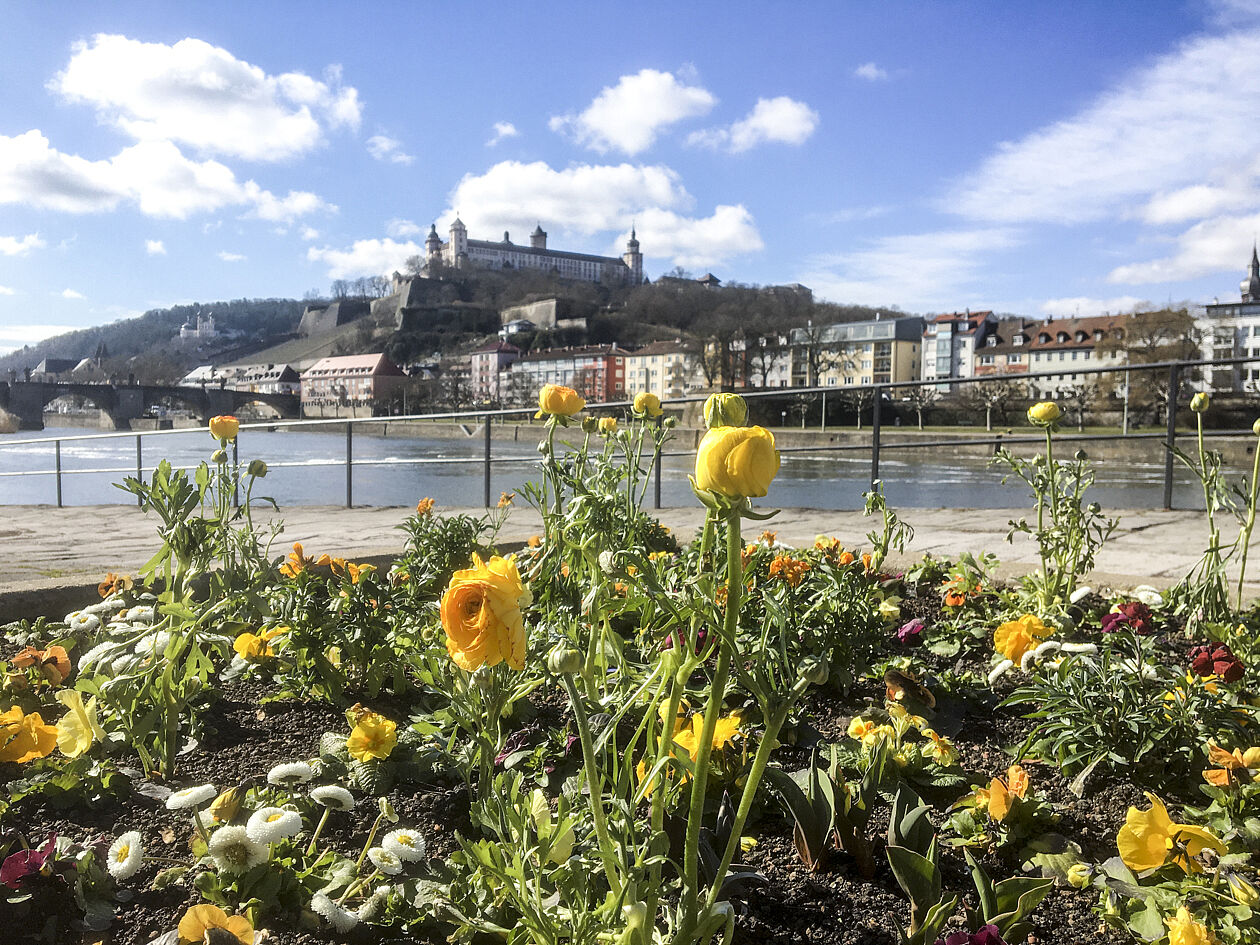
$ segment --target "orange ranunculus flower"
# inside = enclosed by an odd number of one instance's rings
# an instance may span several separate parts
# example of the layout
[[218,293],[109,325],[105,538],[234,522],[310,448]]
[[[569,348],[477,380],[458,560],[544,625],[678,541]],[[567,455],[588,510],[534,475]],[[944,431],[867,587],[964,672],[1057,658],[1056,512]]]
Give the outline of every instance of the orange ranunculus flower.
[[347,748],[350,755],[360,762],[366,762],[370,759],[385,759],[392,753],[397,741],[397,726],[395,722],[369,710],[360,716],[347,740]]
[[304,550],[301,542],[294,542],[293,549],[286,561],[279,569],[280,573],[286,577],[295,578],[310,565],[314,563],[314,557],[304,555]]
[[110,572],[98,586],[98,594],[103,599],[107,598],[112,594],[132,589],[134,583],[131,577]]
[[853,563],[856,557],[850,552],[846,551],[839,554],[838,563],[843,566],[846,566]]
[[0,715],[0,762],[11,762],[22,763],[49,755],[57,746],[57,726],[45,724],[39,712],[27,714],[18,706],[14,706]]
[[238,433],[240,424],[237,418],[231,415],[224,415],[211,418],[209,422],[209,430],[213,438],[223,441],[235,439]]
[[1021,799],[1026,796],[1029,786],[1029,778],[1027,772],[1019,764],[1008,767],[1007,779],[993,778],[988,789],[988,810],[991,818],[998,822],[1004,821],[1014,806],[1016,799]]
[[425,497],[418,501],[416,508],[416,513],[421,516],[428,516],[432,513],[435,503],[434,499],[430,497]]
[[581,411],[586,406],[586,401],[574,389],[560,385],[548,384],[543,387],[539,394],[539,405],[538,418],[547,415],[565,417],[570,417]]
[[492,557],[487,563],[474,553],[472,568],[455,572],[442,598],[440,608],[448,652],[456,664],[467,671],[473,671],[484,665],[493,666],[505,660],[512,669],[524,669],[526,638],[521,610],[532,602],[532,595],[522,582],[514,558]]
[[697,451],[695,475],[695,485],[701,490],[733,498],[742,497],[764,497],[780,466],[780,459],[772,432],[760,427],[721,426],[711,428],[704,436]]
[[790,586],[795,587],[799,585],[807,572],[811,569],[811,565],[806,561],[792,558],[786,555],[779,554],[772,560],[768,572],[769,578],[780,578]]
[[65,649],[60,646],[51,646],[44,651],[32,646],[27,646],[14,657],[11,664],[14,668],[21,669],[36,667],[44,679],[54,687],[59,686],[68,678],[72,670],[72,664]]
[[1129,807],[1125,824],[1117,833],[1117,846],[1124,864],[1136,873],[1160,867],[1171,858],[1185,872],[1198,871],[1198,866],[1192,859],[1205,849],[1211,849],[1220,855],[1226,852],[1225,844],[1207,829],[1197,826],[1172,822],[1166,807],[1159,798],[1149,792],[1145,795],[1152,805],[1148,811],[1140,811],[1134,807]]
[[1015,620],[1006,622],[996,629],[994,635],[994,648],[1006,658],[1018,664],[1027,651],[1036,647],[1054,632],[1052,628],[1046,627],[1038,616],[1031,614],[1025,614]]

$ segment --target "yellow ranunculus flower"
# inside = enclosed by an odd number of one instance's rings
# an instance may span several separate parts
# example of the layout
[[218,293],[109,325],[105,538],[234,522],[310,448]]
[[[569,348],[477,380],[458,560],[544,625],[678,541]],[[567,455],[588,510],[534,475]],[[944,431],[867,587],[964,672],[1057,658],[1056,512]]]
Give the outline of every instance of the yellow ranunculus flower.
[[695,481],[699,489],[730,497],[763,497],[779,469],[780,459],[772,433],[761,427],[721,426],[710,429],[702,439],[697,452]]
[[1038,616],[1031,614],[1025,614],[1015,620],[1006,622],[996,629],[994,635],[994,648],[1006,658],[1018,664],[1027,651],[1037,646],[1053,633],[1052,628],[1046,627]]
[[661,416],[663,412],[660,399],[656,394],[649,392],[641,392],[634,397],[633,408],[636,413],[652,418]]
[[[178,923],[178,934],[180,943],[194,943],[198,945],[207,939],[207,933],[216,929],[225,931],[243,945],[253,945],[255,934],[254,928],[247,917],[239,915],[229,916],[220,907],[210,904],[202,904],[190,907]],[[210,937],[211,941],[220,942],[222,938]]]
[[1206,412],[1210,406],[1210,395],[1205,392],[1198,392],[1191,398],[1190,408],[1193,412],[1200,413]]
[[470,672],[484,666],[494,666],[505,660],[513,670],[524,669],[526,638],[521,610],[532,602],[532,594],[522,583],[514,558],[492,557],[487,563],[474,553],[472,568],[455,572],[441,601],[441,619],[447,638],[448,653],[457,665]]
[[[1125,824],[1117,833],[1117,846],[1123,862],[1133,871],[1140,872],[1161,867],[1170,857],[1186,872],[1197,871],[1197,866],[1190,858],[1209,848],[1223,855],[1226,851],[1225,844],[1208,830],[1196,826],[1172,822],[1165,806],[1159,798],[1149,792],[1145,795],[1152,805],[1148,811],[1140,811],[1134,807],[1129,807]],[[1184,853],[1174,849],[1178,846],[1184,847]]]
[[18,706],[14,706],[0,715],[0,761],[23,763],[49,755],[57,745],[57,730],[55,726],[45,724],[39,712],[27,714]]
[[1194,920],[1186,906],[1181,905],[1174,918],[1164,920],[1169,930],[1168,935],[1169,945],[1215,945],[1217,939],[1204,925]]
[[1062,416],[1062,409],[1054,401],[1041,401],[1030,407],[1027,412],[1028,420],[1035,425],[1046,427],[1055,424]]
[[539,416],[548,415],[555,416],[570,417],[581,411],[585,407],[586,401],[576,391],[571,388],[559,385],[549,384],[543,387],[539,394]]
[[370,759],[385,759],[390,755],[397,741],[397,728],[396,723],[374,712],[366,712],[359,718],[347,740],[347,748],[351,757],[361,762],[366,762]]
[[209,431],[216,440],[234,440],[239,432],[239,421],[235,416],[227,415],[212,417],[209,422]]
[[601,434],[608,435],[615,433],[617,429],[617,419],[614,417],[603,417],[598,420],[598,429]]
[[731,393],[714,393],[707,398],[702,411],[704,422],[708,430],[726,426],[744,426],[747,422],[747,403],[741,396]]
[[55,698],[65,706],[67,711],[57,724],[57,746],[63,754],[72,758],[80,756],[97,740],[104,740],[105,734],[98,720],[96,696],[91,696],[85,706],[80,691],[64,689],[55,694]]

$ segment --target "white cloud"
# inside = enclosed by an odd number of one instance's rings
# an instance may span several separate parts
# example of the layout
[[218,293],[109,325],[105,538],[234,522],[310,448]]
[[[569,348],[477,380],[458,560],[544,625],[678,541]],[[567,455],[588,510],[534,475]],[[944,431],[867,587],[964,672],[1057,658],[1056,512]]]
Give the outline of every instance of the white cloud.
[[314,228],[307,226],[302,226],[299,232],[300,238],[305,241],[312,241],[320,237],[320,231]]
[[716,102],[716,98],[703,87],[683,85],[672,73],[643,68],[638,74],[622,76],[616,86],[605,87],[582,113],[551,117],[549,127],[554,131],[570,134],[579,144],[602,153],[616,149],[632,156],[647,149],[654,143],[659,132],[677,122],[707,114]]
[[899,304],[907,307],[957,309],[963,306],[984,307],[987,297],[976,290],[978,286],[986,293],[993,289],[983,286],[982,264],[986,255],[1018,245],[1017,235],[1005,227],[973,230],[957,230],[883,237],[856,251],[821,255],[812,259],[798,281],[812,286],[818,295],[835,301],[875,305]]
[[1137,310],[1144,310],[1152,306],[1148,299],[1126,295],[1108,298],[1078,297],[1055,298],[1046,300],[1039,308],[1042,313],[1056,317],[1088,317],[1106,314],[1124,314]]
[[18,256],[25,255],[33,249],[43,248],[47,243],[37,234],[29,234],[22,237],[0,236],[0,255],[9,256]]
[[1180,281],[1222,271],[1243,271],[1248,260],[1245,250],[1251,247],[1260,228],[1260,213],[1240,216],[1216,216],[1197,223],[1176,237],[1176,252],[1164,258],[1128,264],[1114,268],[1108,275],[1108,282],[1139,285]]
[[242,254],[225,251],[221,251],[216,254],[221,261],[229,263],[244,261],[247,257]]
[[387,275],[402,267],[407,258],[422,253],[421,247],[413,242],[398,242],[389,238],[357,240],[349,249],[343,250],[327,247],[310,247],[307,252],[308,261],[326,263],[328,276],[334,279],[379,275]]
[[82,300],[86,298],[84,295],[75,290],[70,288],[65,288],[60,294],[62,298],[73,300]]
[[387,136],[378,134],[368,139],[367,148],[372,157],[379,161],[390,163],[409,165],[414,162],[414,157],[402,150],[401,142]]
[[891,211],[892,207],[881,205],[872,205],[861,207],[852,207],[818,215],[822,222],[829,224],[839,224],[872,219],[885,215]]
[[1254,159],[1260,151],[1260,126],[1255,120],[1255,103],[1260,97],[1260,30],[1195,39],[1139,70],[1077,114],[1036,131],[1019,141],[1005,143],[975,171],[958,183],[944,201],[945,208],[978,220],[1076,222],[1110,218],[1153,195],[1160,195],[1146,211],[1158,220],[1162,214],[1186,212],[1176,204],[1196,199],[1192,188],[1217,180],[1232,180],[1242,171],[1255,181]]
[[[12,288],[7,286],[0,285],[0,295],[11,296],[15,295],[16,291]],[[0,329],[1,332],[5,329]]]
[[648,207],[687,208],[692,201],[673,170],[662,165],[575,165],[558,171],[541,161],[529,163],[506,161],[495,165],[482,175],[467,175],[457,184],[439,228],[444,230],[458,210],[474,238],[487,238],[505,229],[532,230],[538,221],[586,235],[609,230],[620,231],[636,213]]
[[879,66],[873,61],[862,64],[855,68],[854,72],[854,76],[871,82],[875,82],[889,79],[889,74],[887,70]]
[[[55,324],[18,324],[16,325],[0,325],[0,353],[7,353],[24,345],[33,344],[51,337],[73,331],[82,326],[75,326]],[[0,294],[13,294],[10,292],[0,290]]]
[[148,255],[166,255],[167,252],[163,241],[150,239],[145,241],[146,251]]
[[747,116],[726,128],[706,129],[692,133],[687,140],[688,144],[728,150],[734,154],[746,151],[761,143],[772,142],[800,145],[812,135],[819,122],[818,113],[804,103],[784,96],[771,99],[761,98]]
[[[637,234],[644,254],[650,258],[667,258],[677,265],[690,268],[711,267],[726,263],[733,257],[762,249],[764,245],[752,216],[744,206],[718,205],[712,215],[702,218],[687,218],[668,210],[651,207],[636,217]],[[618,240],[614,251],[620,253],[628,232]]]
[[313,194],[292,191],[280,198],[251,181],[240,183],[228,166],[214,160],[194,161],[184,156],[170,141],[145,141],[129,147],[107,160],[91,160],[57,151],[37,129],[12,137],[0,135],[0,204],[13,203],[71,213],[84,213],[110,211],[123,203],[133,203],[147,216],[183,219],[195,213],[212,211],[227,206],[246,206],[249,215],[272,221],[283,221],[318,210],[336,210]]
[[423,228],[419,225],[410,220],[396,218],[390,220],[386,225],[386,233],[391,237],[399,239],[417,235],[423,232]]
[[172,45],[142,42],[118,35],[98,34],[88,43],[76,43],[70,62],[48,85],[69,101],[94,105],[100,118],[140,141],[179,141],[207,154],[222,154],[263,161],[282,161],[319,146],[325,128],[358,127],[361,110],[356,89],[342,86],[339,68],[330,69],[324,82],[296,72],[273,76],[200,39],[186,38]]
[[518,136],[520,133],[512,123],[503,121],[494,122],[494,135],[486,143],[486,147],[493,147],[505,139]]

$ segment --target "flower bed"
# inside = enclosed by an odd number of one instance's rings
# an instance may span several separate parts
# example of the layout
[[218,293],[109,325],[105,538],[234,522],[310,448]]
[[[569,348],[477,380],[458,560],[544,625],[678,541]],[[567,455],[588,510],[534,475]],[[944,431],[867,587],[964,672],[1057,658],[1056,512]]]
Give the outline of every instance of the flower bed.
[[1233,492],[1212,453],[1182,456],[1204,483],[1206,555],[1195,571],[1171,591],[1104,592],[1078,586],[1114,525],[1087,498],[1093,475],[1087,457],[1055,458],[1056,406],[1039,403],[1028,414],[1047,439],[1037,459],[997,458],[1033,489],[1035,520],[1011,523],[1038,541],[1043,566],[1013,586],[994,581],[995,556],[925,559],[899,574],[883,565],[911,534],[877,489],[866,496],[873,528],[862,543],[821,535],[812,548],[783,547],[752,500],[772,495],[779,460],[770,432],[746,425],[742,400],[730,394],[710,398],[693,486],[709,514],[698,536],[673,536],[641,508],[668,429],[655,398],[641,394],[626,416],[576,419],[585,406],[572,390],[545,388],[538,402],[547,422],[539,481],[522,485],[519,498],[543,511],[543,532],[511,556],[495,540],[512,495],[485,517],[443,516],[425,499],[402,525],[407,548],[390,567],[375,568],[299,545],[274,555],[275,527],[255,525],[266,464],[231,465],[232,418],[211,421],[219,448],[191,478],[160,464],[150,483],[124,482],[156,517],[162,546],[138,576],[108,575],[96,601],[62,619],[4,626],[5,687],[0,694],[0,887],[17,941],[144,943],[491,941],[636,945],[740,941],[986,945],[1023,942],[1260,942],[1255,853],[1260,842],[1254,700],[1257,614],[1239,599],[1256,502],[1255,475]]

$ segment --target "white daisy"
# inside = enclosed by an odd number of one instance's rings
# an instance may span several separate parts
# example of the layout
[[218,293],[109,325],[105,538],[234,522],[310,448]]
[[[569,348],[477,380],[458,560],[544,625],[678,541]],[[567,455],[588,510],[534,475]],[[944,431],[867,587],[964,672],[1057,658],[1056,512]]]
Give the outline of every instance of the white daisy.
[[246,830],[250,838],[256,842],[268,844],[276,842],[281,839],[295,835],[302,830],[302,818],[297,812],[271,806],[261,808],[253,813],[247,821]]
[[267,861],[270,851],[266,844],[255,841],[249,836],[245,827],[237,826],[225,826],[220,828],[211,836],[208,846],[208,852],[219,870],[229,874],[242,874]]
[[335,930],[342,933],[347,932],[357,925],[359,920],[356,914],[347,910],[324,893],[316,893],[311,900],[311,909],[330,923]]
[[81,670],[89,668],[116,649],[117,645],[108,642],[104,642],[96,645],[87,651],[79,660],[79,666]]
[[308,782],[315,776],[315,770],[311,765],[304,762],[292,762],[278,765],[272,768],[268,774],[268,780],[271,784],[279,786],[292,786]]
[[130,654],[125,654],[118,657],[111,662],[111,671],[113,676],[117,677],[126,675],[134,663],[134,657]]
[[384,849],[394,854],[405,862],[417,862],[424,858],[426,848],[424,839],[415,831],[403,828],[389,832],[382,838],[381,845]]
[[376,868],[386,875],[396,875],[402,872],[403,866],[402,861],[398,855],[382,847],[373,847],[368,850],[368,857]]
[[84,611],[77,611],[70,614],[66,617],[66,623],[72,631],[82,633],[93,632],[100,628],[100,618]]
[[345,788],[338,785],[328,785],[315,788],[310,793],[311,798],[323,806],[342,811],[352,810],[355,804],[355,799],[352,793]]
[[134,624],[152,624],[155,616],[155,609],[151,606],[135,606],[126,611],[124,619]]
[[121,881],[128,879],[138,871],[143,859],[143,849],[139,832],[135,831],[128,831],[116,839],[108,850],[108,870],[115,879]]
[[185,788],[171,793],[166,800],[167,809],[174,810],[198,807],[217,796],[217,790],[212,783]]
[[171,634],[165,630],[146,636],[138,641],[133,649],[137,656],[159,656],[164,653],[171,639]]
[[102,600],[101,602],[90,605],[75,613],[82,613],[89,614],[100,617],[117,611],[118,607],[115,602],[108,600]]

